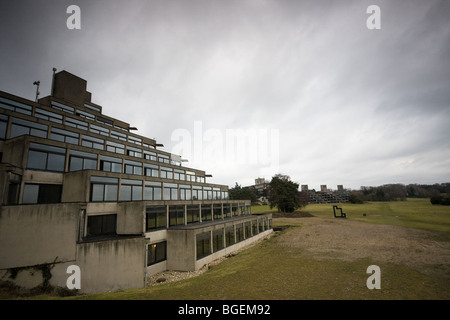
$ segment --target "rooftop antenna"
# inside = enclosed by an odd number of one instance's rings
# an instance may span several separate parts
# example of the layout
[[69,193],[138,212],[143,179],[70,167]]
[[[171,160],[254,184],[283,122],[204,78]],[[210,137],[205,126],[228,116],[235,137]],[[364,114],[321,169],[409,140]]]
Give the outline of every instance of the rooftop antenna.
[[54,96],[54,83],[55,73],[57,70],[55,67],[52,69],[53,71],[52,83],[51,88],[51,96]]
[[40,81],[36,81],[32,84],[37,86],[36,91],[36,95],[35,102],[39,101],[38,100],[38,96],[40,95],[39,89]]

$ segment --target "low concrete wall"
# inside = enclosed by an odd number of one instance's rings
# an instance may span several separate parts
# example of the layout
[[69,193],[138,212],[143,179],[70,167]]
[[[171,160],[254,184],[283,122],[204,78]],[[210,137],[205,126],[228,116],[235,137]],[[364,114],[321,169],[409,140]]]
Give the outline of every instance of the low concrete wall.
[[120,290],[134,288],[142,288],[145,284],[145,240],[142,236],[138,238],[134,238],[83,243],[77,244],[77,254],[76,265],[80,266],[81,276],[81,287],[80,291],[84,293],[90,293]]
[[0,270],[3,269],[25,267],[50,263],[57,263],[75,260],[76,252],[77,229],[79,213],[79,205],[75,204],[52,204],[50,205],[36,205],[4,206],[0,207]]

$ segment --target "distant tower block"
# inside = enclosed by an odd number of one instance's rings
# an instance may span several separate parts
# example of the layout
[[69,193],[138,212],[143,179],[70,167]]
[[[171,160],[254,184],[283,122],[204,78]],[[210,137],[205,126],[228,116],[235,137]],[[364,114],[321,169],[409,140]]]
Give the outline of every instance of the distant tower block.
[[337,185],[337,190],[339,191],[343,191],[344,190],[343,185]]
[[264,184],[265,182],[265,178],[259,178],[255,179],[255,185]]
[[327,190],[327,185],[323,185],[319,186],[321,187],[321,192],[326,192]]
[[303,192],[307,192],[308,190],[308,185],[301,185],[301,191]]

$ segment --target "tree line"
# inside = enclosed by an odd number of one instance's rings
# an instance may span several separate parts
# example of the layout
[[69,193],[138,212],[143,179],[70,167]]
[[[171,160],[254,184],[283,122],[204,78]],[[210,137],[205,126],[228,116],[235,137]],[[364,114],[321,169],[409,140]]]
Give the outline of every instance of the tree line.
[[351,192],[350,199],[350,203],[362,203],[368,201],[404,201],[408,198],[430,198],[431,204],[450,204],[450,183],[443,183],[439,184],[428,185],[422,184],[410,184],[406,185],[402,184],[389,184],[373,187],[362,186],[359,190],[355,190]]
[[[387,184],[379,186],[363,186],[358,190],[354,190],[350,192],[350,203],[363,203],[369,201],[404,201],[408,198],[430,198],[431,204],[450,205],[450,183],[432,184],[431,185],[419,184]],[[292,212],[299,209],[308,203],[308,198],[301,192],[299,192],[299,184],[292,181],[288,175],[276,174],[272,179],[268,185],[268,189],[264,191],[264,195],[268,198],[271,208],[276,207],[282,212]],[[251,200],[253,204],[257,202],[258,195],[254,187],[241,187],[237,182],[235,187],[229,189],[230,200]]]

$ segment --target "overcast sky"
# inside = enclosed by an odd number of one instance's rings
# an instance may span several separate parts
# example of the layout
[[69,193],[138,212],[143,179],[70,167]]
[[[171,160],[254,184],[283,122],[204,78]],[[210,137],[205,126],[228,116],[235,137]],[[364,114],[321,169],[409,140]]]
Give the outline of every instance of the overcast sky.
[[[235,181],[244,186],[252,184],[257,177],[269,178],[278,173],[289,175],[293,181],[317,189],[323,184],[334,190],[338,184],[354,189],[391,183],[438,183],[450,181],[450,1],[420,0],[359,1],[289,0],[99,0],[82,1],[45,0],[0,0],[0,90],[34,100],[36,79],[41,81],[41,98],[50,94],[52,68],[65,70],[87,80],[93,102],[102,106],[104,114],[123,120],[138,128],[138,134],[152,138],[165,145],[164,150],[178,154],[190,161],[185,164],[213,175],[209,182],[234,186]],[[65,12],[71,4],[81,8],[80,30],[66,28],[71,15]],[[365,12],[370,5],[380,6],[380,29],[369,29],[366,24],[373,14]]]

